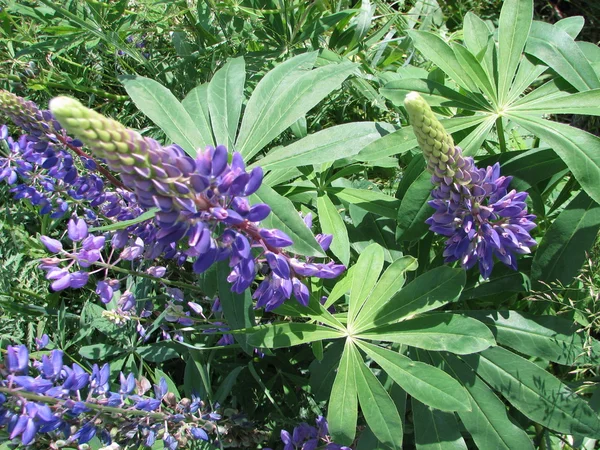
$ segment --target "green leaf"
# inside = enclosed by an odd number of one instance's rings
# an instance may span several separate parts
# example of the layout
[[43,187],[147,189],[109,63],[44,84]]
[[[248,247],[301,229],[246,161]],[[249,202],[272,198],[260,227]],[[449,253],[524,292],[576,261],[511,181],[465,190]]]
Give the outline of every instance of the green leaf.
[[[419,146],[416,137],[411,127],[406,127],[387,135],[363,148],[354,158],[360,161],[374,161],[389,156],[402,154]],[[452,133],[475,126],[487,118],[487,116],[481,115],[464,117],[448,119],[444,119],[440,121],[448,133]]]
[[355,375],[357,370],[356,363],[358,357],[357,352],[351,340],[347,339],[344,350],[341,358],[337,375],[334,382],[329,401],[327,418],[330,434],[335,442],[341,445],[351,445],[355,438],[358,413],[358,407],[356,377]]
[[234,386],[241,371],[246,368],[243,366],[236,366],[232,371],[227,374],[225,378],[221,383],[215,393],[214,398],[215,403],[223,404]]
[[495,85],[496,74],[494,67],[494,57],[495,43],[492,36],[493,30],[490,24],[485,22],[472,12],[468,12],[465,17],[463,29],[464,35],[464,41],[467,48],[476,58],[482,65],[493,85]]
[[274,139],[310,110],[340,85],[356,68],[355,64],[347,62],[339,64],[331,64],[303,73],[298,76],[294,75],[285,78],[286,84],[280,86],[277,82],[281,74],[274,76],[271,82],[274,86],[265,86],[265,90],[270,89],[279,89],[278,93],[273,95],[268,103],[260,110],[257,105],[256,124],[248,124],[248,134],[240,134],[237,147],[247,161],[260,151],[263,147]]
[[197,148],[205,144],[203,137],[200,133],[186,110],[170,91],[159,83],[151,79],[139,76],[124,75],[119,77],[128,94],[139,109],[159,127],[163,130],[170,140],[180,145],[191,157],[195,157]]
[[379,280],[357,315],[355,325],[355,329],[361,329],[364,324],[370,324],[376,314],[404,284],[405,280],[405,272],[417,270],[418,264],[417,260],[411,256],[404,256],[396,260],[388,267]]
[[597,202],[600,202],[600,165],[600,154],[597,150],[600,146],[600,138],[576,128],[563,124],[538,118],[530,115],[518,114],[510,112],[510,116],[522,126],[537,135],[550,146],[561,157],[588,195]]
[[285,249],[292,252],[307,256],[324,257],[325,255],[310,229],[306,225],[298,213],[292,202],[288,199],[280,195],[271,188],[263,184],[256,193],[251,196],[252,203],[265,203],[271,207],[271,214],[260,223],[263,228],[275,228],[284,232],[293,240],[294,244]]
[[340,340],[336,340],[325,350],[323,360],[314,359],[309,366],[311,393],[317,402],[325,401],[329,398],[336,375],[336,370],[339,364],[344,346],[344,341]]
[[403,197],[397,212],[397,225],[395,235],[397,241],[411,241],[419,239],[428,231],[428,225],[424,222],[435,211],[428,203],[433,186],[431,182],[431,175],[428,171],[423,171],[408,187]]
[[426,59],[430,60],[465,90],[473,92],[477,92],[477,84],[466,74],[451,48],[440,36],[430,32],[411,30],[409,34],[415,46],[423,55]]
[[506,104],[507,96],[521,58],[532,25],[533,13],[533,0],[505,0],[502,7],[499,20],[498,35],[498,99],[502,107]]
[[257,84],[246,106],[236,145],[239,151],[246,149],[248,141],[257,141],[262,139],[266,124],[275,122],[280,118],[278,112],[272,108],[273,102],[287,90],[295,81],[299,77],[311,69],[316,61],[318,52],[308,52],[294,57],[278,65],[267,73]]
[[250,328],[242,331],[248,336],[248,343],[256,347],[277,348],[288,347],[320,340],[338,338],[344,336],[341,332],[331,328],[309,323],[280,323]]
[[350,245],[346,226],[337,209],[331,200],[327,195],[322,195],[317,198],[317,210],[322,232],[326,234],[331,234],[335,237],[331,244],[330,248],[333,253],[344,265],[348,266],[350,258]]
[[395,404],[390,396],[379,381],[371,371],[363,362],[361,357],[355,350],[354,354],[356,369],[355,378],[359,402],[366,421],[370,428],[381,443],[388,446],[393,449],[402,449],[403,428],[402,423]]
[[399,353],[376,346],[365,342],[357,341],[357,345],[376,363],[403,389],[414,398],[433,408],[445,411],[467,411],[471,409],[466,396],[467,392],[456,380],[441,370],[428,364],[421,362],[415,361]]
[[480,91],[487,95],[490,100],[495,104],[497,99],[495,86],[493,85],[493,81],[486,72],[482,65],[470,51],[462,45],[457,43],[453,43],[452,48],[458,60],[471,79],[475,81]]
[[397,215],[397,211],[400,205],[399,201],[393,197],[377,192],[371,190],[363,189],[347,188],[329,187],[326,189],[329,194],[337,196],[339,199],[355,205],[365,210],[381,216],[395,219]]
[[208,83],[204,83],[191,90],[183,100],[182,104],[195,124],[203,140],[202,148],[209,145],[215,145],[210,122],[210,116],[208,104]]
[[300,166],[321,164],[355,156],[366,146],[395,130],[391,125],[373,122],[354,122],[341,125],[334,126],[310,135],[287,146],[274,149],[250,167],[259,165],[266,170],[281,169]]
[[169,375],[158,368],[155,368],[154,375],[157,385],[163,377],[167,384],[169,393],[173,393],[177,400],[181,400],[181,396],[178,390],[176,385],[173,381],[169,376]]
[[571,435],[578,435],[596,438],[600,438],[600,419],[587,403],[558,379],[539,366],[501,347],[494,347],[486,350],[479,355],[464,356],[463,360],[493,388],[499,392],[516,408],[532,420],[552,430]]
[[97,227],[92,227],[88,230],[91,232],[100,232],[117,230],[126,228],[132,225],[143,222],[147,220],[153,219],[156,214],[161,209],[157,208],[152,208],[134,219],[116,222],[108,225]]
[[495,344],[491,331],[482,323],[473,319],[455,314],[447,313],[429,313],[429,314],[398,323],[378,327],[366,332],[361,332],[355,336],[362,339],[387,341],[409,345],[427,350],[447,351],[459,354],[467,354],[479,352]]
[[481,321],[490,327],[498,343],[516,350],[522,354],[534,356],[552,361],[561,364],[572,366],[586,364],[598,365],[600,361],[600,342],[580,331],[579,326],[571,321],[555,316],[544,315],[540,316],[514,311],[469,311],[464,314]]
[[380,309],[371,313],[372,320],[365,321],[359,330],[369,329],[397,321],[409,315],[414,315],[433,310],[458,299],[466,281],[465,271],[461,269],[454,269],[447,266],[441,266],[426,272],[411,282],[386,302],[382,304]]
[[361,0],[361,6],[358,13],[356,17],[356,26],[354,30],[354,35],[350,44],[349,49],[360,43],[361,41],[366,35],[371,26],[373,15],[374,8],[371,7],[370,0]]
[[470,133],[463,139],[457,145],[463,149],[463,155],[468,156],[475,156],[480,150],[482,144],[488,136],[490,131],[495,123],[495,116],[490,116],[480,124]]
[[120,346],[116,346],[105,344],[92,344],[90,345],[84,346],[79,349],[79,354],[86,359],[97,360],[115,356],[126,351]]
[[364,304],[376,283],[384,264],[384,256],[382,247],[377,244],[371,244],[361,253],[354,267],[352,274],[352,279],[348,315],[348,324],[353,323],[356,316]]
[[600,104],[600,89],[592,89],[583,92],[562,96],[559,98],[551,98],[543,97],[534,102],[533,101],[522,103],[510,109],[515,111],[526,113],[551,114],[572,114],[595,115],[600,115],[600,111],[598,107]]
[[533,261],[531,275],[532,279],[552,282],[557,280],[565,285],[569,285],[577,274],[587,258],[586,254],[595,242],[600,228],[600,205],[591,199],[583,190],[568,205],[558,216],[547,230],[540,245],[537,249]]
[[167,343],[158,342],[150,345],[137,348],[137,353],[146,361],[156,363],[161,363],[168,360],[173,359],[177,359],[181,357],[181,356],[173,346],[173,344],[167,342]]
[[467,397],[471,407],[471,411],[459,411],[458,415],[477,446],[481,450],[534,450],[533,445],[526,432],[515,424],[508,416],[505,405],[479,377],[455,356],[447,353],[435,354],[429,354],[434,361],[441,359],[446,363],[445,368],[453,377],[461,382],[468,392]]
[[415,427],[415,442],[417,450],[467,450],[467,446],[460,433],[457,421],[453,413],[445,412],[433,409],[423,404],[415,399],[412,399],[413,422]]
[[394,80],[386,84],[381,90],[382,94],[398,106],[403,106],[406,95],[411,91],[415,91],[420,93],[430,106],[455,107],[475,111],[484,109],[482,105],[473,100],[469,97],[458,92],[442,84],[432,80],[411,78],[403,78],[405,79]]
[[320,302],[317,295],[311,295],[308,306],[304,306],[295,301],[285,302],[279,307],[274,310],[274,312],[280,315],[295,317],[309,318],[324,324],[341,330],[345,329],[344,325],[335,318]]
[[531,29],[531,33],[525,51],[542,61],[556,72],[579,91],[600,88],[600,81],[590,63],[572,37],[558,27],[543,22],[535,21]]
[[[233,330],[245,328],[249,328],[255,325],[255,319],[252,299],[249,289],[245,290],[243,294],[239,294],[231,291],[231,284],[226,280],[231,270],[225,261],[217,264],[217,280],[219,296],[224,317],[229,327]],[[243,350],[251,356],[254,349],[249,343],[248,336],[243,334],[233,334],[234,338],[240,345]]]
[[246,75],[245,68],[245,62],[243,57],[239,57],[230,60],[220,69],[215,74],[208,85],[207,94],[208,106],[210,113],[211,123],[215,138],[215,143],[226,145],[230,152],[237,149],[234,144],[244,98],[244,87]]

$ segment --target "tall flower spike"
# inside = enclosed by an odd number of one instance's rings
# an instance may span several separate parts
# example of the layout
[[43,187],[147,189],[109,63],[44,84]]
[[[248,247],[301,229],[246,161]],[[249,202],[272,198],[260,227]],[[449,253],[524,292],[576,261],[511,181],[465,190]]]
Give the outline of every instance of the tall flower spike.
[[432,231],[448,237],[444,254],[446,262],[459,261],[466,270],[478,263],[483,278],[489,278],[494,265],[493,256],[513,269],[517,269],[516,254],[530,253],[530,248],[536,245],[529,233],[535,226],[535,216],[528,213],[525,201],[527,192],[507,191],[512,177],[500,176],[500,167],[498,163],[484,170],[476,167],[472,158],[463,156],[460,147],[455,146],[451,136],[444,129],[425,100],[415,91],[406,96],[405,105],[420,146],[427,161],[427,168],[432,174],[432,183],[435,187],[431,194],[434,199],[428,203],[437,211],[426,222]]
[[26,100],[5,90],[0,89],[0,114],[4,115],[11,119],[15,125],[21,128],[29,134],[31,138],[37,139],[44,138],[48,133],[55,134],[60,131],[60,126],[49,111],[41,111],[34,102]]

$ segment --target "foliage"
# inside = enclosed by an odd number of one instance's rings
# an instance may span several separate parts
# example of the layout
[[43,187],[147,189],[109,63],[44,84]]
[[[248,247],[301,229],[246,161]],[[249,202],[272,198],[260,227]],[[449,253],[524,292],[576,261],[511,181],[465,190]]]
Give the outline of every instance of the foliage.
[[595,119],[600,115],[600,52],[594,43],[576,40],[585,25],[582,16],[566,17],[552,24],[536,19],[533,0],[439,3],[419,0],[406,4],[375,0],[319,2],[261,0],[188,2],[40,2],[10,2],[0,12],[2,48],[0,104],[1,129],[0,186],[2,199],[0,291],[2,362],[0,369],[0,448],[264,448],[283,449],[504,448],[593,448],[600,437],[598,266],[600,215],[600,146]]

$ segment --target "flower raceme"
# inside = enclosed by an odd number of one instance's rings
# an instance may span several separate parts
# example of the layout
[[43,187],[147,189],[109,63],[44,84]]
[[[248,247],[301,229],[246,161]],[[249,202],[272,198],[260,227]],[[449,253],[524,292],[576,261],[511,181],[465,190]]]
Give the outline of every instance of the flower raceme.
[[476,167],[472,158],[463,156],[460,147],[455,146],[452,138],[437,119],[426,101],[415,91],[407,95],[404,103],[420,146],[427,162],[427,169],[432,175],[431,181],[435,187],[430,195],[434,198],[429,203],[436,211],[426,222],[432,231],[447,237],[444,254],[446,262],[459,261],[466,270],[477,264],[484,279],[490,278],[494,263],[493,256],[512,269],[517,270],[517,254],[528,254],[536,243],[529,233],[535,226],[535,216],[528,213],[525,201],[527,193],[507,189],[513,177],[500,175],[500,167],[498,163],[483,169]]
[[[234,152],[231,156],[224,146],[209,147],[194,158],[189,156],[176,144],[165,146],[87,108],[73,98],[59,97],[50,101],[50,110],[61,126],[87,146],[95,156],[105,161],[109,168],[120,173],[123,184],[133,192],[140,206],[145,209],[157,208],[155,222],[159,228],[153,237],[158,248],[165,248],[182,243],[181,257],[194,259],[193,268],[196,273],[203,273],[215,262],[227,259],[232,270],[228,278],[234,292],[241,293],[251,286],[257,274],[258,262],[265,261],[270,270],[255,295],[257,306],[271,311],[293,295],[305,306],[309,300],[308,287],[301,281],[303,277],[335,278],[346,268],[340,264],[303,261],[283,250],[294,242],[281,230],[261,228],[258,223],[270,214],[270,207],[265,204],[250,205],[247,197],[257,191],[262,183],[263,172],[260,166],[247,173],[241,154]],[[257,257],[251,248],[260,248],[260,253]],[[331,239],[325,239],[322,245],[328,246]]]

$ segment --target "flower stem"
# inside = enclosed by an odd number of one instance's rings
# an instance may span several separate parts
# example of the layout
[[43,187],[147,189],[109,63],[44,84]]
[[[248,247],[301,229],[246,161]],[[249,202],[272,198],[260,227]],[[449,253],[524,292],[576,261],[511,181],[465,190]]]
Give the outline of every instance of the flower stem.
[[504,129],[502,120],[502,116],[499,115],[496,120],[496,126],[499,142],[500,147],[500,151],[503,153],[507,151],[507,147],[505,137]]

